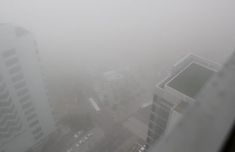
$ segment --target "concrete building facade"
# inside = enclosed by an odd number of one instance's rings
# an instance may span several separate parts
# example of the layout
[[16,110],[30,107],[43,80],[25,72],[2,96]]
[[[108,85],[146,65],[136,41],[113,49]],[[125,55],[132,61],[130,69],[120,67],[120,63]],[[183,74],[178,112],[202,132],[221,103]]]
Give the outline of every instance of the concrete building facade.
[[148,136],[146,140],[147,146],[148,148],[154,143],[158,142],[162,136],[166,136],[174,127],[179,121],[182,117],[187,108],[195,102],[195,98],[202,88],[207,82],[215,72],[219,70],[220,66],[212,62],[195,55],[188,55],[179,62],[173,66],[168,77],[156,85],[154,94],[149,123]]
[[26,152],[39,150],[43,142],[45,142],[47,138],[54,129],[55,127],[52,111],[45,86],[44,79],[41,69],[40,60],[38,54],[37,45],[31,34],[26,30],[20,27],[9,24],[1,24],[0,27],[0,125],[0,152]]

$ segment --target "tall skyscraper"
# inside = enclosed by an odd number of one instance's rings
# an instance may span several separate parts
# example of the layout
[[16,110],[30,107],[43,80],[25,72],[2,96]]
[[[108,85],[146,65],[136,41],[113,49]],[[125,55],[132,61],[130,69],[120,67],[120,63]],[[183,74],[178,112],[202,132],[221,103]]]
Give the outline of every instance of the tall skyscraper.
[[42,143],[47,139],[48,135],[54,130],[55,126],[51,108],[49,103],[46,89],[45,89],[43,76],[40,65],[36,42],[28,31],[22,28],[8,24],[1,24],[0,27],[0,152],[24,152],[37,151]]
[[181,121],[169,135],[161,140],[159,144],[153,146],[151,152],[167,152],[171,151],[178,152],[235,152],[234,141],[234,134],[235,129],[234,125],[235,115],[235,101],[234,103],[235,95],[235,54],[233,54],[220,70],[213,77],[203,88],[197,96],[196,102],[193,106],[189,108]]
[[218,71],[219,67],[216,63],[211,62],[207,60],[194,55],[189,55],[173,66],[171,73],[165,80],[156,85],[150,117],[148,134],[147,141],[147,147],[149,147],[154,143],[158,142],[161,137],[169,133],[174,127],[176,123],[180,120],[182,116],[184,111],[191,105],[195,102],[195,98],[202,88],[216,71]]

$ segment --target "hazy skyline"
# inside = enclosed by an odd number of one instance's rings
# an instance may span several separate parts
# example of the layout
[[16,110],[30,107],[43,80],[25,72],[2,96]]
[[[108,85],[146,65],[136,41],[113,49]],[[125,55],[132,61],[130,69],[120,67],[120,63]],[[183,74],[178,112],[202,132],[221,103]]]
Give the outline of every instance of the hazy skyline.
[[224,61],[231,53],[235,47],[235,12],[235,2],[231,0],[175,0],[111,0],[20,0],[1,0],[0,5],[0,22],[10,22],[25,27],[33,33],[38,43],[41,54],[44,60],[53,67],[57,68],[91,64],[121,64],[140,62],[148,62],[152,63],[155,60],[165,61],[174,60],[172,63],[187,53],[193,52],[198,54],[220,62]]
[[[233,58],[220,71],[220,67],[235,50],[235,0],[229,0],[0,0],[0,54],[1,61],[0,90],[0,109],[2,114],[0,133],[0,151],[15,152],[28,150],[48,152],[73,152],[77,151],[96,152],[146,151],[156,140],[156,144],[169,135],[179,123],[184,122],[188,116],[190,119],[185,130],[179,130],[179,137],[183,138],[190,149],[194,146],[204,149],[211,141],[205,135],[209,137],[220,136],[220,125],[213,127],[224,122],[231,126],[229,121],[225,121],[225,115],[221,115],[222,111],[231,104],[234,90],[229,89],[234,87],[233,73],[232,69],[234,65]],[[183,137],[184,133],[198,135],[189,140]],[[200,99],[200,94],[206,85],[206,96]],[[212,111],[219,117],[213,117],[209,115]],[[191,110],[195,102],[196,111]],[[18,130],[14,132],[16,125],[20,126]],[[28,29],[28,33],[18,27]],[[204,116],[208,116],[209,121],[205,121]],[[191,53],[199,56],[192,55],[182,58]],[[221,106],[224,101],[226,106]],[[187,111],[192,111],[193,116]],[[205,134],[208,129],[210,134]],[[186,129],[192,129],[192,133]],[[5,25],[1,23],[11,23]],[[219,145],[219,141],[214,143]]]

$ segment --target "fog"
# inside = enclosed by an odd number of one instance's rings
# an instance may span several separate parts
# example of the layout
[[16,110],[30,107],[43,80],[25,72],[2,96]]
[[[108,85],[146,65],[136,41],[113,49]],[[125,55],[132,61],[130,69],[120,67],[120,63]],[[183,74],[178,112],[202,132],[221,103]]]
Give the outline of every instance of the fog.
[[8,22],[23,26],[32,32],[37,40],[41,56],[47,65],[54,69],[64,69],[73,67],[82,68],[88,65],[105,66],[103,65],[122,66],[128,64],[146,64],[150,63],[163,65],[169,61],[173,63],[181,57],[188,53],[195,53],[219,62],[223,62],[231,53],[235,46],[235,14],[234,12],[235,2],[231,0],[127,0],[19,0],[0,0],[0,22]]
[[[0,111],[1,115],[0,128],[0,151],[9,152],[19,152],[31,149],[46,152],[75,152],[79,151],[88,152],[144,152],[156,141],[170,134],[171,129],[178,123],[186,110],[193,106],[204,87],[209,84],[211,76],[217,74],[218,81],[212,83],[212,88],[204,93],[209,97],[214,92],[219,90],[219,96],[226,96],[227,90],[215,89],[224,81],[219,78],[226,79],[225,72],[217,73],[223,64],[234,51],[235,47],[235,1],[231,0],[0,0],[0,23],[11,23],[0,25]],[[234,59],[223,67],[229,71],[234,65]],[[194,124],[202,135],[206,131]],[[223,104],[224,99],[215,97],[219,104]],[[205,137],[199,135],[195,137],[201,143],[200,137]],[[192,54],[182,60],[187,54]],[[26,28],[28,32],[18,26]],[[36,40],[32,40],[31,33]],[[232,79],[233,72],[228,80]],[[196,143],[199,148],[203,147]],[[38,51],[40,57],[38,61]],[[225,106],[229,106],[228,101]],[[14,125],[11,121],[15,121]]]

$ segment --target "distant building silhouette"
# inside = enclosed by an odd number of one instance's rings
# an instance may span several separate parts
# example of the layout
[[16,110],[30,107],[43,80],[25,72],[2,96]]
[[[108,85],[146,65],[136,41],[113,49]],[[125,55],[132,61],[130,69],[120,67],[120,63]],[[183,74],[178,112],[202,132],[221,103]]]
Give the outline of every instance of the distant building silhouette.
[[215,63],[211,62],[207,60],[194,55],[189,55],[173,66],[171,72],[167,78],[158,84],[156,85],[150,117],[147,141],[147,147],[150,147],[153,143],[157,143],[161,137],[169,133],[178,121],[180,120],[185,109],[195,102],[195,98],[202,88],[207,82],[215,72],[219,70],[219,66]]
[[39,150],[41,145],[47,138],[49,134],[53,131],[55,126],[51,108],[48,99],[47,92],[44,85],[44,81],[39,59],[37,45],[31,34],[23,28],[7,24],[1,24],[0,27],[0,152],[18,152],[35,151]]

